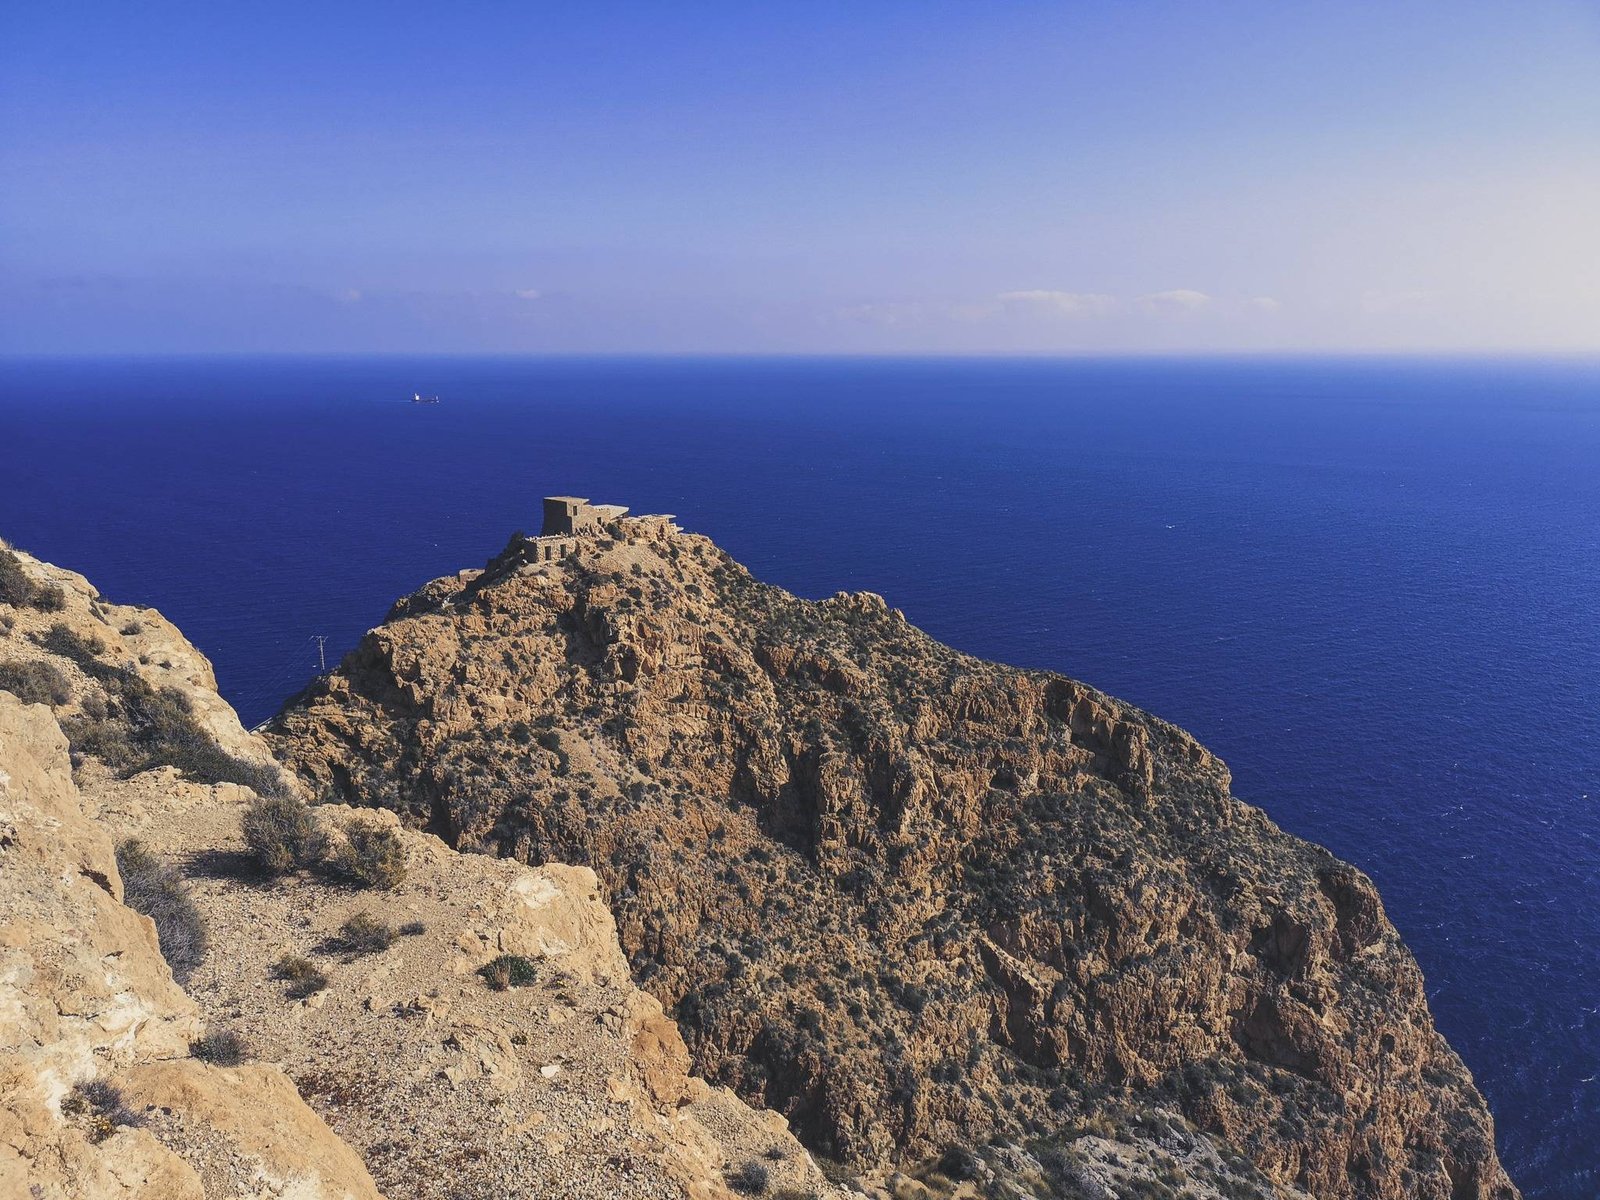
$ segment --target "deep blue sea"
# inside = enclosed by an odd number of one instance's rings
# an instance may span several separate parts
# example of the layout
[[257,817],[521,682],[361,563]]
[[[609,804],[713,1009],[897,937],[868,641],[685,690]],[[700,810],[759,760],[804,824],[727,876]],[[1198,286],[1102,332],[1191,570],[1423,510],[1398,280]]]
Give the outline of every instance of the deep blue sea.
[[[87,575],[114,600],[157,605],[214,659],[222,689],[250,724],[266,717],[316,669],[313,635],[327,634],[330,662],[417,584],[493,555],[514,529],[536,527],[542,494],[572,493],[678,515],[765,578],[807,596],[870,588],[937,637],[976,655],[1069,673],[1187,727],[1230,763],[1239,795],[1371,873],[1425,971],[1438,1024],[1468,1062],[1497,1115],[1506,1165],[1531,1199],[1592,1200],[1600,1188],[1600,369],[1597,361],[1233,360],[1225,361],[345,359],[0,362],[0,536]],[[442,395],[437,407],[406,403],[415,389]]]

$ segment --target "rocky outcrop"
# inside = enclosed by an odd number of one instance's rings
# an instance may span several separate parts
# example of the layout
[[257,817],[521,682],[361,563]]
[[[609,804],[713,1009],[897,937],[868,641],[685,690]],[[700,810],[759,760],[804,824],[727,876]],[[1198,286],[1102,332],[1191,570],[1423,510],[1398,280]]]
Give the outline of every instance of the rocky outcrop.
[[[595,1200],[648,1196],[727,1197],[726,1176],[748,1162],[762,1162],[771,1178],[821,1196],[830,1189],[778,1114],[757,1114],[729,1093],[692,1077],[684,1041],[656,999],[634,987],[594,873],[553,863],[534,869],[513,862],[457,853],[430,835],[402,831],[406,878],[393,890],[373,891],[310,872],[269,884],[248,869],[238,828],[243,795],[167,785],[155,805],[133,794],[104,810],[101,821],[168,860],[195,864],[193,894],[215,942],[229,951],[209,957],[187,986],[203,1010],[233,1013],[259,1054],[279,1064],[338,1134],[358,1151],[386,1196],[449,1199],[464,1195],[556,1196]],[[370,954],[341,947],[341,928],[358,913],[376,917],[396,935],[391,944]],[[281,963],[296,959],[313,964],[326,985],[302,997],[282,977]],[[516,956],[529,977],[497,992],[481,972],[503,956]],[[355,823],[371,827],[373,815],[330,804],[315,812],[333,836]]]
[[973,660],[927,638],[875,595],[847,595],[812,604],[760,583],[703,537],[618,535],[587,539],[561,563],[532,563],[519,539],[483,570],[435,581],[401,603],[334,672],[283,712],[269,737],[307,786],[349,803],[386,808],[453,845],[524,860],[584,863],[601,877],[637,979],[674,1012],[701,1072],[786,1115],[814,1150],[864,1166],[906,1163],[959,1142],[1043,1137],[1113,1104],[1170,1111],[1244,1156],[1269,1180],[1330,1199],[1504,1200],[1517,1194],[1496,1161],[1490,1116],[1462,1064],[1433,1027],[1419,973],[1364,875],[1282,830],[1231,794],[1227,768],[1183,731],[1070,679]]
[[975,1200],[992,1197],[1008,1200],[1119,1200],[1123,1197],[1183,1197],[1187,1200],[1311,1200],[1303,1191],[1271,1182],[1235,1151],[1198,1132],[1177,1114],[1154,1108],[1132,1109],[1112,1106],[1088,1120],[1073,1123],[1048,1138],[1032,1139],[1024,1144],[1001,1139],[973,1148],[962,1147],[908,1169],[871,1172],[856,1184],[872,1200]]
[[173,982],[150,921],[122,905],[122,884],[110,839],[87,816],[68,764],[66,739],[46,706],[24,706],[10,692],[0,691],[0,1196],[35,1200],[121,1198],[188,1200],[226,1196],[292,1195],[310,1200],[376,1200],[379,1194],[361,1161],[302,1100],[281,1070],[268,1065],[211,1066],[191,1056],[190,1043],[205,1031],[201,1011]]
[[[730,1092],[691,1076],[687,1047],[658,1001],[632,985],[613,921],[590,869],[551,863],[535,868],[454,851],[427,833],[398,832],[405,876],[390,890],[362,890],[332,871],[269,879],[252,867],[240,833],[240,816],[261,792],[298,790],[217,694],[207,660],[155,611],[108,604],[83,578],[20,554],[6,562],[51,597],[47,605],[0,604],[0,1199],[268,1197],[305,1200],[489,1195],[727,1198],[729,1174],[756,1163],[774,1184],[823,1198],[833,1190],[778,1114],[753,1111]],[[153,922],[127,907],[114,847],[130,839],[176,872],[209,944],[175,984]],[[207,1065],[190,1048],[207,1029],[240,1034],[249,1059],[236,1066]],[[352,825],[396,824],[395,817],[326,806],[314,815],[336,843]],[[349,949],[342,927],[362,913],[395,937],[369,954]],[[520,964],[516,986],[493,991],[482,969],[510,955]],[[297,991],[281,975],[292,958],[321,981]]]

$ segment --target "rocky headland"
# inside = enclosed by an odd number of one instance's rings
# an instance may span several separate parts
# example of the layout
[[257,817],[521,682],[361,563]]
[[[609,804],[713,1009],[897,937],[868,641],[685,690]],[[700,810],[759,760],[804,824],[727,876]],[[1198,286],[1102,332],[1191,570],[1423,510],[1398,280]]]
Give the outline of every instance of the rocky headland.
[[550,554],[548,544],[518,536],[486,566],[425,585],[279,716],[266,739],[308,791],[327,803],[384,810],[447,846],[531,864],[572,863],[596,872],[634,978],[677,1020],[697,1072],[754,1106],[781,1112],[810,1151],[886,1195],[1311,1195],[1329,1200],[1507,1200],[1518,1195],[1496,1159],[1492,1120],[1464,1065],[1433,1027],[1420,974],[1366,877],[1232,795],[1226,766],[1181,730],[1066,677],[980,662],[933,641],[877,596],[857,593],[811,603],[759,582],[708,540],[663,524],[610,520]]
[[[1418,974],[1367,879],[1231,796],[1225,767],[1181,731],[1071,680],[975,661],[930,640],[874,595],[806,602],[758,582],[709,542],[662,523],[609,520],[558,547],[518,537],[485,568],[429,583],[282,714],[266,739],[244,732],[200,653],[154,610],[109,603],[82,577],[0,547],[0,1198],[636,1196],[1193,1198],[1516,1197],[1495,1156],[1491,1120],[1464,1067],[1432,1027]],[[315,831],[318,859],[265,870],[245,819],[264,805],[285,804]]]
[[154,610],[108,603],[84,578],[0,546],[0,1200],[362,1200],[491,1196],[728,1198],[749,1177],[774,1194],[827,1197],[836,1192],[781,1119],[691,1075],[686,1046],[658,1002],[633,984],[595,874],[581,866],[523,864],[456,852],[429,834],[398,829],[395,816],[326,806],[308,814],[333,854],[361,836],[386,848],[381,887],[329,867],[264,873],[241,835],[242,817],[267,796],[295,805],[298,786],[218,695],[209,662]]

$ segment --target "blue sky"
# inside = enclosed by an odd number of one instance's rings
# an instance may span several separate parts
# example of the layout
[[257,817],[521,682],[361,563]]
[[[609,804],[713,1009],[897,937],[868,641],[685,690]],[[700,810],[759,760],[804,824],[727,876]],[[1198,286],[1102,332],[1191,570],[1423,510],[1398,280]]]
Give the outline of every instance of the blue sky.
[[920,353],[1600,349],[1600,7],[1592,3],[994,3],[712,4],[100,3],[12,0],[0,27],[0,351],[17,352],[374,351]]

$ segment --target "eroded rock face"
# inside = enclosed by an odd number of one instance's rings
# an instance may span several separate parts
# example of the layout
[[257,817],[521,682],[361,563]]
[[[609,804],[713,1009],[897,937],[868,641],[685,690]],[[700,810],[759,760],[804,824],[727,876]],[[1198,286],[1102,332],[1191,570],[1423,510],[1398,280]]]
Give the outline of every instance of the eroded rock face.
[[700,1070],[784,1114],[814,1149],[864,1165],[904,1161],[951,1144],[1049,1130],[1115,1096],[1167,1106],[1249,1157],[1269,1178],[1324,1197],[1514,1197],[1495,1156],[1491,1120],[1463,1065],[1433,1028],[1419,973],[1366,878],[1231,796],[1226,767],[1181,730],[1062,676],[978,662],[930,640],[874,595],[806,602],[758,582],[703,537],[669,536],[591,538],[564,563],[528,563],[516,541],[484,570],[436,581],[402,602],[344,663],[283,713],[269,737],[309,785],[352,803],[381,806],[465,849],[590,865],[605,883],[636,978],[675,1012]]
[[[294,788],[217,693],[207,660],[155,611],[108,604],[83,578],[21,554],[13,561],[55,599],[46,607],[1,605],[0,674],[0,1200],[187,1200],[272,1197],[288,1200],[450,1200],[479,1195],[728,1200],[727,1175],[748,1163],[764,1164],[774,1185],[821,1198],[835,1194],[783,1121],[691,1076],[688,1049],[658,1001],[634,987],[595,874],[581,866],[523,864],[456,852],[431,835],[400,830],[405,876],[392,890],[361,890],[335,872],[312,870],[274,881],[251,868],[239,818],[261,787]],[[113,847],[130,838],[179,873],[210,944],[179,988],[151,921],[127,907]],[[190,1041],[222,1024],[244,1036],[251,1061],[223,1069],[193,1058]],[[401,934],[385,949],[357,955],[336,946],[343,922],[361,912]],[[394,816],[327,806],[314,813],[336,844],[351,823],[396,825]],[[517,955],[533,978],[495,992],[478,971],[504,955]],[[322,975],[321,985],[294,996],[279,967],[292,956]],[[44,703],[22,704],[10,688],[43,694]],[[79,1084],[112,1086],[86,1104]]]
[[1312,1200],[1304,1191],[1268,1180],[1237,1152],[1200,1133],[1175,1114],[1150,1107],[1130,1109],[1113,1105],[1087,1120],[1068,1125],[1050,1137],[1021,1144],[1000,1139],[977,1147],[960,1147],[932,1160],[901,1170],[875,1171],[856,1182],[870,1200],[974,1200],[978,1197],[1032,1198],[1047,1197],[1068,1200],[1120,1200],[1125,1197],[1178,1196],[1193,1200]]
[[[579,1200],[664,1196],[727,1200],[725,1175],[748,1161],[769,1161],[772,1179],[822,1197],[830,1192],[814,1163],[775,1114],[757,1114],[726,1091],[692,1078],[684,1040],[657,1000],[635,987],[593,872],[553,863],[536,869],[508,860],[458,853],[430,835],[402,831],[406,878],[392,890],[361,889],[314,871],[271,882],[247,875],[197,877],[193,894],[222,953],[210,955],[188,986],[203,1011],[232,1013],[261,1055],[279,1064],[336,1133],[358,1152],[387,1196],[437,1200],[483,1195],[561,1196]],[[102,821],[169,860],[235,863],[245,856],[239,832],[240,798],[199,790],[170,796],[159,806],[136,801],[107,807]],[[342,924],[360,912],[384,922],[399,935],[387,947],[364,955],[337,948]],[[353,823],[394,822],[394,816],[327,804],[314,813],[334,839]],[[506,955],[517,956],[529,977],[504,990],[493,990],[479,971]],[[292,958],[315,966],[325,986],[297,996],[277,965]]]
[[[153,1200],[280,1195],[316,1200],[378,1200],[379,1193],[360,1160],[303,1101],[281,1071],[267,1065],[216,1068],[190,1057],[190,1042],[204,1031],[200,1011],[172,980],[150,921],[122,905],[122,885],[109,837],[87,817],[68,764],[66,739],[45,705],[23,706],[10,692],[0,691],[0,1196],[50,1200],[144,1197]],[[114,1093],[85,1092],[94,1083]]]

